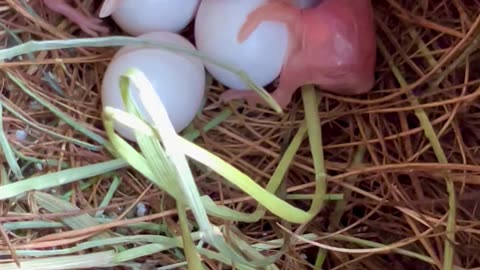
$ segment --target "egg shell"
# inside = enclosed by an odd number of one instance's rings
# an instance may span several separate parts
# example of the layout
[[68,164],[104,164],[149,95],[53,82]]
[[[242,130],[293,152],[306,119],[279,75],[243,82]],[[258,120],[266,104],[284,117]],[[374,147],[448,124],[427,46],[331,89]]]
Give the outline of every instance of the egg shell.
[[131,35],[136,36],[150,32],[159,31],[181,32],[192,20],[198,8],[200,0],[125,0],[119,0],[118,4],[115,10],[112,14],[112,18],[120,28]]
[[[198,58],[158,48],[147,48],[127,46],[118,51],[112,59],[105,72],[102,83],[102,107],[110,106],[118,109],[125,110],[120,93],[119,79],[129,68],[134,67],[142,71],[150,82],[164,105],[168,115],[176,131],[180,132],[193,120],[201,105],[205,92],[205,70],[203,64]],[[177,34],[169,32],[153,32],[138,37],[146,39],[173,43],[181,47],[195,50],[195,48],[188,40]],[[153,123],[140,101],[137,88],[130,84],[129,90],[133,99],[138,106],[142,115],[149,123]],[[133,131],[128,127],[116,121],[113,128],[123,137],[132,141],[136,141]]]
[[[286,54],[288,39],[288,33],[287,28],[284,24],[276,22],[263,22],[241,45],[237,40],[237,34],[250,12],[266,2],[266,0],[203,0],[199,6],[195,21],[195,40],[197,48],[204,55],[222,63],[232,66],[239,70],[243,70],[256,85],[264,86],[272,82],[279,74]],[[237,75],[221,67],[205,61],[204,64],[209,73],[218,81],[227,87],[239,90],[250,89]]]
[[[156,31],[147,33],[137,36],[139,38],[157,42],[161,43],[162,42],[169,45],[174,45],[178,48],[186,49],[194,51],[197,51],[196,47],[188,40],[184,37],[176,33],[165,31]],[[118,50],[113,57],[114,58],[125,53],[140,49],[144,49],[146,47],[139,46],[127,45]],[[200,58],[180,53],[179,51],[178,55],[186,58],[190,60],[194,64],[203,69],[204,67],[202,60]],[[161,50],[165,50],[164,48],[158,48]]]

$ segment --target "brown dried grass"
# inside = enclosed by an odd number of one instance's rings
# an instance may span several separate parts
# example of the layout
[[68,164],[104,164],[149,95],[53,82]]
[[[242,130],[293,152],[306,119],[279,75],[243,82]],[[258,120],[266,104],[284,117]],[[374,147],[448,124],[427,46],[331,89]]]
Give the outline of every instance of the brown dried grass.
[[[477,50],[468,50],[469,45],[476,44],[480,19],[480,2],[475,0],[432,1],[388,0],[375,2],[379,47],[376,88],[368,95],[357,98],[338,96],[322,92],[319,115],[323,122],[322,130],[328,180],[328,193],[347,193],[345,209],[337,227],[331,216],[336,203],[330,201],[314,221],[303,226],[290,225],[290,231],[302,233],[312,232],[327,237],[319,243],[342,248],[363,248],[352,243],[330,239],[326,233],[343,230],[342,234],[386,245],[415,239],[404,248],[430,258],[432,262],[428,263],[388,251],[381,253],[348,253],[329,250],[324,269],[442,269],[448,198],[444,169],[450,170],[456,193],[456,231],[454,265],[468,269],[480,268],[480,259],[476,254],[479,247],[480,213],[478,209],[480,176],[480,108],[478,96],[480,92],[479,54]],[[29,61],[1,63],[1,68],[19,76],[32,90],[99,135],[105,136],[102,126],[99,91],[103,72],[115,50],[110,48],[89,48],[71,53],[61,50],[37,53],[34,63]],[[277,115],[266,109],[244,107],[240,110],[232,104],[233,115],[217,127],[201,134],[196,143],[224,159],[264,185],[275,169],[283,151],[304,116],[299,96],[285,115]],[[105,151],[90,151],[67,142],[53,138],[27,124],[15,116],[7,113],[4,117],[5,130],[12,146],[26,157],[53,160],[52,164],[36,171],[26,165],[32,174],[44,174],[61,169],[61,162],[73,167],[109,160],[111,156]],[[164,222],[172,232],[178,231],[173,201],[160,201],[163,194],[132,171],[123,170],[118,173],[124,181],[105,211],[112,216],[119,215],[140,200],[149,207],[149,213],[138,220]],[[44,21],[36,20],[21,9],[19,2],[9,0],[2,7],[1,23],[16,31],[23,41],[79,37],[84,34],[65,19],[49,12],[37,0],[31,5]],[[21,92],[10,90],[12,83],[4,77],[1,87],[1,101],[12,106],[34,125],[54,130],[58,133],[82,140],[86,139],[69,126],[57,120],[48,110],[31,108],[31,99]],[[47,248],[66,247],[89,236],[58,229],[54,230],[29,230],[22,236],[10,233],[0,246],[2,250],[24,246]],[[230,207],[247,211],[257,204],[244,194],[225,186],[220,178],[208,172],[196,171],[198,187],[201,192]],[[286,191],[297,193],[313,193],[313,166],[309,147],[306,140],[294,161],[285,180]],[[81,191],[78,184],[64,186],[60,192],[74,190],[72,203],[89,213],[94,214],[112,179],[104,178],[86,191]],[[277,264],[281,269],[310,269],[317,256],[318,248],[309,243],[301,243],[291,249]],[[270,217],[257,224],[238,224],[239,228],[254,242],[280,238],[276,217]],[[16,213],[8,202],[0,202],[2,209],[1,223],[31,220],[57,220],[61,214],[45,214],[22,203],[27,213]],[[448,160],[448,164],[440,163],[415,114],[417,108],[423,109],[430,120]],[[222,105],[214,106],[223,88],[215,84],[211,86],[206,109],[193,123],[200,128],[219,114]],[[366,151],[360,166],[350,169],[353,157],[362,146]],[[28,142],[16,140],[15,130],[28,130],[33,139]],[[166,254],[158,254],[145,260],[167,263],[175,262]],[[120,226],[125,220],[120,220],[113,225],[99,225],[98,230]],[[12,41],[3,32],[0,39],[5,47]],[[49,72],[56,77],[55,82],[47,82],[42,79]],[[408,87],[400,88],[398,74],[405,78]],[[421,105],[413,106],[410,93],[414,93]],[[63,98],[51,87],[56,83],[64,93]],[[308,201],[297,201],[297,206],[308,208]],[[210,261],[211,269],[216,269],[216,262]],[[185,31],[186,36],[191,37],[191,28]],[[399,74],[393,72],[392,66],[398,68]],[[424,50],[420,49],[421,43],[427,44]]]

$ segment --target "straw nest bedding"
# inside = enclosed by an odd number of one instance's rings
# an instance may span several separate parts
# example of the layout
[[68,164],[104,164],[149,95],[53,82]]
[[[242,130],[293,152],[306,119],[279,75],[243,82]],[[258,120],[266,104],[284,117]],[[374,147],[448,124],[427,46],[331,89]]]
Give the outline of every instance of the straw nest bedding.
[[[386,245],[383,249],[357,253],[353,250],[377,247],[325,237],[317,243],[338,248],[353,249],[349,252],[330,250],[322,269],[442,269],[446,250],[454,250],[453,265],[467,269],[480,268],[479,249],[479,211],[480,155],[479,54],[475,47],[478,43],[480,2],[463,0],[385,0],[374,1],[379,45],[377,67],[377,80],[374,91],[362,97],[344,97],[321,92],[318,114],[322,122],[322,141],[328,180],[328,194],[347,194],[344,212],[336,227],[332,218],[336,203],[330,200],[313,221],[301,228],[294,224],[289,228],[292,232],[325,234],[343,230],[339,234]],[[69,167],[78,167],[112,159],[106,150],[93,151],[47,134],[41,128],[49,129],[70,138],[87,141],[86,137],[21,91],[11,91],[17,88],[5,72],[13,74],[37,94],[93,132],[105,137],[101,117],[99,89],[103,71],[116,48],[89,48],[68,54],[63,50],[35,53],[36,66],[28,58],[2,63],[1,102],[13,110],[3,113],[3,127],[11,147],[15,149],[26,176],[43,175]],[[206,108],[194,121],[195,127],[200,128],[218,115],[224,106],[230,106],[233,114],[215,128],[201,133],[195,142],[233,165],[264,186],[274,171],[284,149],[304,118],[301,96],[297,95],[286,114],[280,116],[265,108],[255,108],[234,104],[222,105],[217,102],[223,87],[213,82],[210,88]],[[36,22],[17,1],[3,1],[1,23],[15,32],[22,41],[72,38],[84,35],[73,24],[43,8],[39,1],[31,1],[31,5],[42,19]],[[167,211],[174,208],[174,201],[160,199],[161,192],[132,171],[123,169],[117,173],[124,180],[105,211],[113,215],[120,215],[139,200],[147,206],[146,221],[168,223],[172,231],[176,228],[177,217]],[[240,191],[226,186],[221,178],[200,170],[194,170],[199,191],[230,207],[247,212],[255,208],[256,203]],[[306,138],[295,158],[285,179],[286,191],[308,194],[313,192],[313,162]],[[75,191],[70,202],[85,211],[95,212],[112,179],[107,177],[82,193],[77,183],[59,187],[58,194]],[[11,200],[0,202],[3,210],[0,224],[39,219],[58,221],[59,214],[47,215],[24,200],[16,207]],[[276,262],[280,269],[310,269],[319,251],[313,244],[300,242]],[[254,224],[236,224],[251,242],[279,238],[278,219],[268,214],[266,219]],[[69,230],[65,228],[52,230],[29,230],[21,236],[8,230],[8,241],[0,241],[1,250],[25,244],[34,244],[36,239]],[[450,206],[456,209],[455,218],[448,227],[455,229],[455,239],[451,242],[445,241]],[[165,263],[176,263],[171,254],[157,254],[138,261],[148,260]],[[391,245],[402,244],[400,248],[421,255],[421,259],[391,250]],[[3,31],[1,36],[3,47],[15,45],[15,40]],[[358,167],[352,168],[351,164],[360,151],[365,151]],[[58,243],[45,241],[41,249],[59,248]],[[19,140],[17,131],[27,131],[30,137],[27,141]],[[163,219],[148,220],[149,215],[166,211]],[[309,209],[309,201],[294,201],[297,207]],[[433,133],[426,133],[422,117],[433,127]],[[50,165],[34,166],[36,159],[51,161]],[[456,196],[450,195],[448,181],[452,181]],[[190,26],[184,34],[191,39],[192,33]],[[0,168],[10,174],[7,162]],[[212,219],[216,224],[222,224],[222,220]],[[110,20],[107,24],[118,31]],[[63,57],[63,65],[55,61]],[[76,243],[67,241],[63,247]],[[451,170],[448,179],[446,170]]]

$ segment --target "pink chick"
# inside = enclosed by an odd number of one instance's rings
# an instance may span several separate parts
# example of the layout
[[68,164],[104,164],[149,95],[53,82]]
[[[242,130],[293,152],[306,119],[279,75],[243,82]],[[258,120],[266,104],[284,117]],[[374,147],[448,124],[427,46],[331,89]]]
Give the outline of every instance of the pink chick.
[[[287,52],[279,77],[279,84],[277,88],[271,95],[282,108],[286,108],[296,90],[303,85],[310,84],[318,85],[323,90],[339,94],[352,95],[366,93],[373,87],[376,56],[376,40],[372,6],[369,0],[321,0],[315,7],[300,9],[289,1],[271,0],[249,14],[238,35],[239,42],[245,41],[252,32],[264,21],[274,21],[286,23],[290,36]],[[231,89],[221,94],[220,99],[224,102],[236,99],[244,99],[251,105],[264,102],[256,92]]]
[[102,20],[98,18],[87,16],[81,13],[81,12],[65,2],[65,0],[43,0],[43,3],[51,10],[60,14],[61,14],[79,26],[83,31],[91,36],[97,37],[99,33],[108,33],[108,28],[101,25]]

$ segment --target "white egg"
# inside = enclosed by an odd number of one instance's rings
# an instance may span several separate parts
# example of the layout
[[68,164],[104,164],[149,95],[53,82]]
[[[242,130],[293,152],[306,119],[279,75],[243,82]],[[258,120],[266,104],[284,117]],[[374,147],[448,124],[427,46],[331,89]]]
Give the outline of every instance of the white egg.
[[[150,32],[159,31],[181,32],[192,20],[197,10],[200,0],[115,0],[106,0],[104,5],[110,4],[114,6],[110,11],[113,19],[121,29],[130,34],[135,36]],[[103,14],[103,16],[111,14]]]
[[[200,59],[179,53],[166,51],[160,48],[147,48],[127,46],[119,50],[112,59],[105,72],[102,84],[102,105],[124,110],[123,102],[120,94],[119,79],[128,69],[133,67],[142,71],[150,82],[164,105],[168,115],[176,131],[180,132],[193,120],[201,105],[205,92],[205,69]],[[185,38],[175,33],[167,32],[153,32],[138,37],[150,40],[162,41],[177,45],[182,48],[195,49],[193,45]],[[132,141],[136,140],[132,129],[116,121],[113,128],[123,137]],[[154,123],[140,102],[136,88],[130,84],[130,92],[142,115],[150,123]]]
[[[167,31],[154,31],[156,32],[151,32],[143,34],[138,36],[138,38],[159,42],[163,42],[163,43],[176,46],[180,48],[196,51],[197,50],[193,44],[184,37],[176,33],[171,32]],[[123,47],[118,51],[116,53],[113,57],[116,57],[122,54],[130,52],[134,50],[142,49],[142,47],[137,46],[133,46],[128,45]],[[183,57],[186,57],[192,61],[196,65],[200,67],[204,68],[202,60],[199,58],[182,54]],[[159,48],[163,51],[165,49]]]
[[[260,86],[264,86],[270,83],[279,75],[287,49],[288,33],[286,25],[278,22],[264,22],[242,43],[237,42],[237,35],[241,27],[246,20],[248,14],[267,1],[265,0],[203,0],[200,4],[195,20],[195,37],[197,49],[203,54],[222,63],[227,64],[245,72],[253,82]],[[212,76],[227,87],[239,90],[249,89],[237,75],[216,65],[205,61],[205,66]]]

